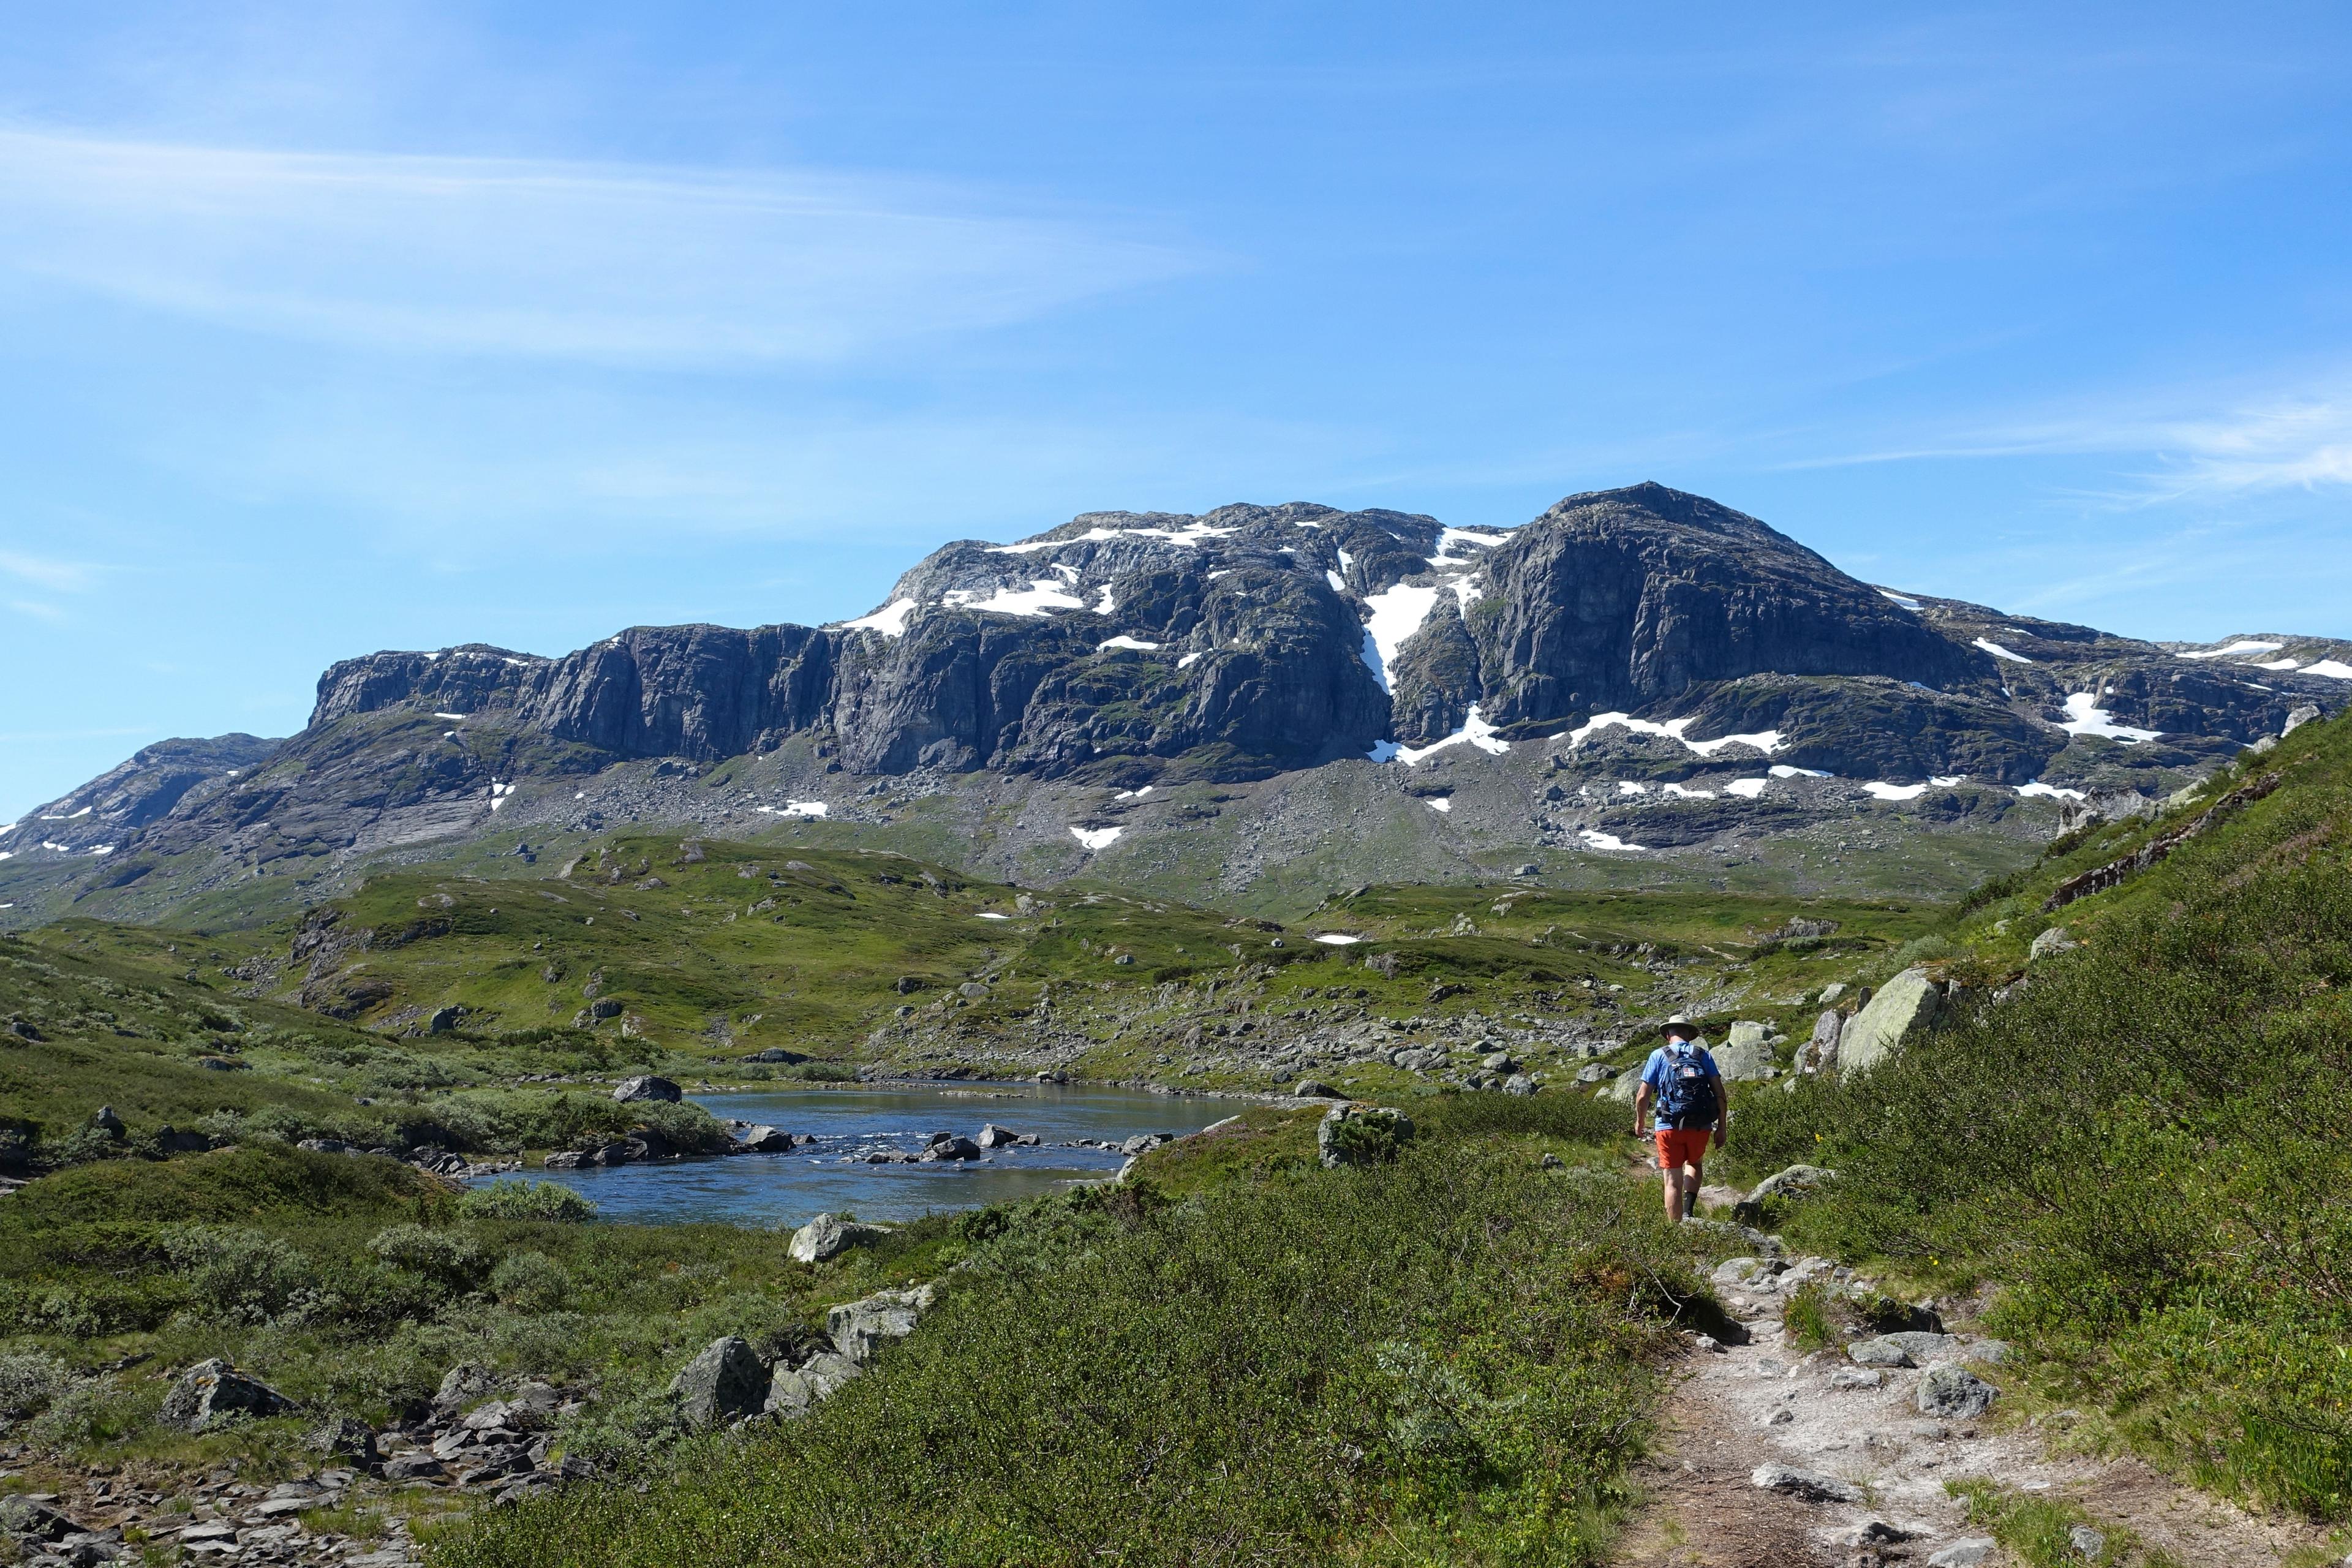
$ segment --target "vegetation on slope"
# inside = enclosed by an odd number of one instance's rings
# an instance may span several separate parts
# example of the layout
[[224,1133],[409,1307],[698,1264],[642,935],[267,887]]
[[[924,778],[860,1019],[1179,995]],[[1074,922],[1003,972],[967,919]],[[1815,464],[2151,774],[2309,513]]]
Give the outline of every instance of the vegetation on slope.
[[[2032,1351],[2061,1395],[2104,1404],[2119,1436],[2180,1462],[2205,1481],[2332,1518],[2352,1508],[2352,1170],[2345,1133],[2352,1090],[2352,722],[2305,725],[2266,756],[2248,755],[2160,823],[2116,825],[2063,850],[2033,876],[1988,889],[1942,934],[1940,965],[1992,981],[2014,972],[2037,931],[2061,922],[2085,945],[2034,963],[2023,990],[1927,1037],[1866,1076],[1749,1097],[1738,1147],[1752,1170],[1801,1158],[1837,1168],[1840,1181],[1793,1216],[1796,1234],[1853,1256],[1876,1254],[1990,1277],[2000,1283],[1996,1321]],[[2279,784],[2117,886],[2050,913],[2042,906],[2061,882],[2168,836],[2240,786],[2272,775]]]

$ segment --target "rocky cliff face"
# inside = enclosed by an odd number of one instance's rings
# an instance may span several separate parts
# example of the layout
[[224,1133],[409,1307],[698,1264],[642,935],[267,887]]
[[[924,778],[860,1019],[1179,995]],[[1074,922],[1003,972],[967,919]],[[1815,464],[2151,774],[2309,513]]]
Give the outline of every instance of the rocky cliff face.
[[[1031,785],[1095,804],[1076,826],[1039,826],[1046,841],[1110,844],[1151,787],[1211,791],[1185,809],[1215,816],[1220,788],[1276,781],[1269,798],[1349,798],[1356,785],[1289,789],[1307,770],[1376,768],[1450,824],[1453,776],[1542,749],[1531,803],[1476,811],[1497,849],[1689,844],[1820,821],[1837,799],[1949,803],[1955,787],[2075,800],[2098,790],[2159,791],[2313,705],[2330,711],[2352,693],[2352,649],[2264,636],[2208,648],[2160,646],[1862,583],[1762,522],[1704,499],[1649,484],[1570,497],[1517,530],[1450,528],[1425,515],[1307,505],[1232,506],[1203,514],[1094,512],[1014,544],[955,542],[909,569],[874,614],[826,627],[638,627],[554,659],[483,646],[356,658],[325,672],[310,727],[281,746],[244,737],[164,742],[0,836],[0,880],[71,857],[110,854],[118,884],[171,856],[210,855],[244,875],[335,864],[519,821],[708,820],[715,800],[703,775],[733,759],[782,758],[769,772],[848,809],[836,776],[866,795],[984,795],[1002,809]],[[1286,854],[1341,825],[1317,812]]]

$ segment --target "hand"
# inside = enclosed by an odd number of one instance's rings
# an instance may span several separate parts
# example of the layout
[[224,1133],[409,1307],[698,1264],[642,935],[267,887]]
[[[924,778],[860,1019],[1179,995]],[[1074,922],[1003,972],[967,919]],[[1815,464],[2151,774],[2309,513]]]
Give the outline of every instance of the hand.
[[1719,1151],[1727,1145],[1727,1129],[1719,1125],[1714,1131],[1712,1140],[1712,1147]]

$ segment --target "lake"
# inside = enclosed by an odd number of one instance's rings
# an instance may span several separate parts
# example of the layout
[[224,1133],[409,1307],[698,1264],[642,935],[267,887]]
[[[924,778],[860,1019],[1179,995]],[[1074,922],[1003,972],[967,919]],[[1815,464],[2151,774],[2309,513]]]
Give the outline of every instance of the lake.
[[[690,1097],[717,1118],[761,1123],[818,1141],[785,1154],[753,1154],[664,1163],[529,1172],[530,1178],[558,1182],[593,1200],[604,1218],[636,1223],[723,1222],[753,1226],[798,1226],[820,1212],[853,1212],[866,1221],[904,1221],[931,1212],[1022,1199],[1113,1174],[1125,1162],[1116,1152],[1055,1146],[1083,1137],[1118,1142],[1143,1132],[1189,1133],[1236,1112],[1236,1102],[1128,1090],[1010,1083],[964,1083],[744,1092]],[[982,1161],[922,1164],[868,1164],[862,1156],[874,1152],[919,1152],[935,1131],[973,1136],[991,1121],[1014,1132],[1037,1134],[1041,1146],[992,1149]]]

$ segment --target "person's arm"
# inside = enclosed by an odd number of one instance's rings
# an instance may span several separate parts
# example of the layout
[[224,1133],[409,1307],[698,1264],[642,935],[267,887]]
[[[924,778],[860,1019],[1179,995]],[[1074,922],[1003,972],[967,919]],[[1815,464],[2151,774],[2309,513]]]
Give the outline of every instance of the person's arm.
[[1716,1103],[1718,1108],[1718,1117],[1712,1139],[1713,1147],[1719,1150],[1726,1144],[1730,1116],[1727,1087],[1720,1075],[1711,1076],[1711,1083]]
[[1633,1134],[1637,1139],[1643,1136],[1644,1114],[1651,1100],[1653,1093],[1650,1084],[1645,1079],[1638,1085],[1634,1098],[1634,1113]]

